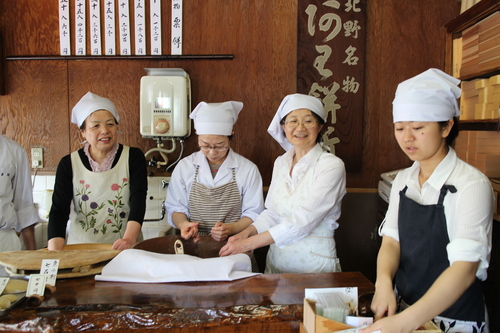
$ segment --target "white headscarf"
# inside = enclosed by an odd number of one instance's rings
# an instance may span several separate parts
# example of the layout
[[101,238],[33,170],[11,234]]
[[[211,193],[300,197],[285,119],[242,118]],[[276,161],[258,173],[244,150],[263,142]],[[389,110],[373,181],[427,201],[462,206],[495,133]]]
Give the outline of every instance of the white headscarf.
[[408,121],[416,121],[433,122],[446,121],[460,115],[460,111],[456,100],[461,96],[461,89],[457,86],[461,81],[435,68],[432,68],[424,72],[399,84],[395,96],[393,103],[393,122]]
[[243,102],[233,101],[228,101],[221,103],[212,103],[200,102],[190,114],[190,118],[193,119],[195,129],[197,135],[217,135],[230,136],[233,132],[233,127],[237,120],[239,112],[243,109]]
[[268,132],[286,151],[290,150],[293,146],[287,139],[282,127],[280,123],[283,118],[285,118],[288,113],[298,109],[307,109],[317,114],[325,122],[327,116],[322,103],[321,100],[313,96],[297,93],[288,95],[283,99],[274,116],[268,128]]
[[117,123],[120,120],[119,116],[117,111],[113,103],[109,99],[101,97],[89,91],[89,92],[82,97],[72,110],[72,118],[71,122],[77,125],[80,127],[88,116],[92,113],[99,110],[106,110],[110,112],[114,117]]

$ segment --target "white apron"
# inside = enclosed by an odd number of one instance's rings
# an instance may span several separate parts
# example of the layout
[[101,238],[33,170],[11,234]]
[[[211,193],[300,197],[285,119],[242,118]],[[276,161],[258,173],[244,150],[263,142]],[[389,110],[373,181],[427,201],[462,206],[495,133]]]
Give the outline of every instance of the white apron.
[[[274,244],[271,244],[267,256],[265,273],[305,273],[336,272],[341,271],[339,260],[337,257],[334,233],[323,220],[309,235],[300,240],[281,249]],[[308,170],[294,192],[290,191],[286,182],[286,172],[279,173],[278,179],[273,179],[276,186],[276,190],[272,198],[270,198],[269,207],[274,207],[275,211],[280,216],[280,220],[292,214],[306,199],[309,195],[313,184],[313,174],[318,160],[312,162]]]
[[89,243],[103,243],[112,244],[117,240],[123,237],[128,219],[130,209],[129,204],[130,193],[129,172],[129,147],[123,145],[123,150],[119,160],[113,168],[104,172],[92,172],[83,165],[77,151],[71,153],[71,160],[73,172],[73,207],[75,216],[71,221],[66,244]]

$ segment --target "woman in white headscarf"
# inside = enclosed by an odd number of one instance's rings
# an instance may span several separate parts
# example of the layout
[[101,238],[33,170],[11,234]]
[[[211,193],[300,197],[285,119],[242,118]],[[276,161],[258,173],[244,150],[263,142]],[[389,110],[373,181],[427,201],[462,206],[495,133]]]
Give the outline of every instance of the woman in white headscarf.
[[458,80],[437,69],[430,69],[398,85],[393,105],[393,118],[396,140],[403,151],[414,162],[411,167],[399,172],[392,185],[388,210],[382,231],[383,241],[378,255],[376,289],[371,308],[377,321],[363,332],[410,332],[432,319],[443,332],[488,332],[487,318],[480,280],[486,279],[490,256],[493,206],[493,193],[489,179],[478,170],[458,158],[451,145],[458,134],[457,124],[459,113],[457,99],[461,93]]
[[253,162],[234,152],[230,146],[234,126],[244,103],[234,101],[219,103],[211,103],[201,102],[192,112],[190,116],[193,121],[198,140],[199,151],[181,160],[174,170],[168,187],[165,205],[168,213],[168,220],[171,225],[180,230],[183,239],[196,238],[200,235],[211,235],[216,241],[225,241],[229,236],[242,230],[252,223],[263,209],[263,197],[262,180],[259,170]]
[[326,113],[320,100],[312,96],[300,94],[292,94],[284,98],[267,130],[271,135],[287,152],[275,161],[271,182],[265,204],[266,209],[259,216],[254,223],[240,233],[230,238],[227,245],[219,252],[223,256],[249,251],[263,246],[270,245],[267,256],[265,273],[292,273],[333,272],[340,271],[340,266],[336,251],[334,232],[338,225],[337,220],[340,215],[341,201],[346,192],[345,167],[341,159],[323,149],[320,143],[320,132],[326,119]]
[[[118,143],[117,126],[120,118],[114,105],[110,100],[89,92],[72,109],[72,122],[78,126],[85,143],[84,147],[62,158],[57,169],[51,210],[49,214],[48,235],[48,250],[61,250],[64,244],[87,243],[111,243],[113,249],[123,250],[132,247],[140,238],[146,205],[147,183],[147,165],[143,152],[138,148],[128,147]],[[67,223],[71,215],[71,222],[67,231]],[[72,209],[70,216],[70,205]]]

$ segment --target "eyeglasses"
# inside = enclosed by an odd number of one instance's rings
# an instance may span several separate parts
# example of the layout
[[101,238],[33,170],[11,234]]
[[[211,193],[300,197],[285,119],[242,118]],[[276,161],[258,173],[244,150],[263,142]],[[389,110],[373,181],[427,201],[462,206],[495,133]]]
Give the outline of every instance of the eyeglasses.
[[307,119],[300,122],[296,119],[293,119],[285,121],[285,126],[289,127],[290,128],[294,128],[298,127],[299,124],[301,124],[306,128],[311,128],[315,126],[316,125],[316,121],[313,119]]
[[222,152],[227,150],[230,147],[219,147],[203,146],[199,146],[199,149],[203,151],[207,151],[214,150],[218,152]]

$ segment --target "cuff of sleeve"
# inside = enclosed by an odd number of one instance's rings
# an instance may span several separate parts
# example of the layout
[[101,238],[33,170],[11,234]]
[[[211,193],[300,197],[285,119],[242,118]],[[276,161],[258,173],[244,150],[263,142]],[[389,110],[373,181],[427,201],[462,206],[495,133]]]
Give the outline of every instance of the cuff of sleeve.
[[447,249],[450,265],[457,261],[478,262],[479,260],[479,265],[476,274],[477,278],[483,281],[487,279],[487,269],[489,265],[489,252],[490,248],[479,242],[473,240],[467,239],[458,239],[451,242],[447,245]]
[[385,227],[381,230],[381,235],[383,236],[387,236],[392,238],[399,242],[399,234],[398,229],[395,228]]

